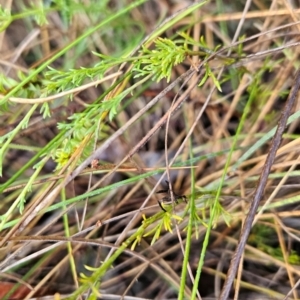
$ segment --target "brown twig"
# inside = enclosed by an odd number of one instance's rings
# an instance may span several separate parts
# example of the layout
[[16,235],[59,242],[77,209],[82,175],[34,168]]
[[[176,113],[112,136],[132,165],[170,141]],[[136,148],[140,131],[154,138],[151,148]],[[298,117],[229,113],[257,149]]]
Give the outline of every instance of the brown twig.
[[271,147],[269,152],[258,183],[250,209],[243,226],[238,245],[234,254],[231,261],[230,265],[223,288],[221,294],[219,298],[221,300],[227,300],[231,289],[232,284],[234,280],[238,266],[246,244],[249,235],[251,230],[253,221],[260,202],[262,198],[267,181],[269,173],[275,159],[277,151],[280,145],[282,140],[282,136],[286,127],[288,117],[290,116],[292,109],[297,98],[297,96],[300,86],[300,68],[296,74],[294,84],[288,98],[287,102],[283,111],[282,112],[275,135],[272,141]]

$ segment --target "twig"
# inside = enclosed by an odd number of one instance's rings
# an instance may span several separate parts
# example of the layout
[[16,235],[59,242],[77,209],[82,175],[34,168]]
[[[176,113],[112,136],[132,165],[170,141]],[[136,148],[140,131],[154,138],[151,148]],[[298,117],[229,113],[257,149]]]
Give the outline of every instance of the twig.
[[277,129],[274,137],[272,141],[271,147],[269,152],[258,183],[250,209],[245,221],[240,237],[238,245],[234,254],[232,258],[225,282],[219,299],[222,300],[227,300],[231,289],[232,284],[234,280],[238,266],[246,244],[249,235],[251,230],[253,221],[260,202],[262,198],[267,181],[270,170],[276,156],[276,153],[279,147],[282,140],[282,136],[286,127],[287,121],[296,100],[297,96],[300,86],[300,68],[296,74],[294,84],[290,93],[285,107],[281,114]]

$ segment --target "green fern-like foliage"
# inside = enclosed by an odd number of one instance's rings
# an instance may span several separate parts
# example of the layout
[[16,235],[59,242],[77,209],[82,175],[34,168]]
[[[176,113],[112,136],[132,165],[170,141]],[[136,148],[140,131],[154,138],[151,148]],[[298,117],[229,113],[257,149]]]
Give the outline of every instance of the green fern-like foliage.
[[135,64],[134,70],[137,74],[134,76],[137,77],[144,76],[149,74],[153,74],[153,80],[159,81],[164,78],[167,78],[167,82],[171,81],[170,80],[173,67],[183,62],[186,57],[187,53],[184,47],[181,45],[177,46],[175,42],[169,39],[163,38],[158,38],[155,42],[155,49],[151,50],[143,46],[141,53],[143,53],[141,57]]

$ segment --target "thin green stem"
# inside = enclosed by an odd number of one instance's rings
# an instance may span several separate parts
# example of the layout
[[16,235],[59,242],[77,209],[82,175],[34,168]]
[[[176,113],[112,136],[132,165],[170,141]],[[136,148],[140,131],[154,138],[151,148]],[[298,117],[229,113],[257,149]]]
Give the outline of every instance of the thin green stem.
[[21,120],[17,126],[17,127],[7,134],[7,139],[4,143],[0,150],[0,176],[2,176],[2,169],[3,159],[9,145],[13,139],[22,128],[27,127],[27,125],[32,114],[33,114],[37,107],[37,105],[34,105],[27,113],[23,119]]
[[200,279],[202,269],[204,264],[204,260],[206,251],[209,241],[211,229],[215,221],[219,215],[219,211],[220,205],[219,201],[221,194],[227,171],[231,162],[231,158],[234,151],[236,147],[238,139],[239,139],[239,135],[244,125],[245,120],[249,113],[251,105],[254,99],[257,91],[253,88],[250,95],[249,99],[244,110],[243,109],[243,114],[238,126],[227,160],[224,168],[219,186],[215,198],[212,208],[210,212],[210,216],[207,230],[205,236],[196,274],[195,283],[193,287],[191,300],[196,298],[196,293],[198,290],[198,283]]
[[[191,168],[191,195],[189,203],[189,210],[190,210],[188,226],[187,227],[187,232],[185,248],[181,275],[180,288],[178,298],[179,300],[183,300],[184,298],[185,285],[186,281],[188,266],[190,250],[191,248],[193,225],[194,220],[193,217],[196,212],[195,199],[195,173],[194,168]],[[190,139],[190,158],[193,159],[193,153],[192,148],[193,150],[192,144]]]
[[[75,285],[78,285],[78,281],[77,274],[76,265],[73,254],[71,242],[67,242],[67,246],[70,262],[70,266],[73,277],[73,278]],[[66,237],[68,238],[71,236],[70,231],[68,219],[68,215],[66,212],[63,216],[63,220],[65,232]],[[64,204],[64,209],[68,208],[65,206],[66,196],[65,189],[62,189],[61,192],[62,203]]]
[[48,143],[46,147],[45,147],[41,150],[33,157],[22,167],[10,178],[4,183],[5,184],[0,185],[0,193],[2,193],[10,184],[15,182],[18,177],[19,177],[29,168],[42,156],[47,153],[49,153],[51,152],[51,148],[65,135],[66,131],[64,130],[57,134],[49,143]]
[[13,212],[16,207],[19,206],[20,208],[20,213],[22,213],[24,207],[25,199],[26,194],[31,190],[32,186],[33,183],[36,178],[42,169],[49,158],[50,157],[45,157],[39,164],[35,171],[28,181],[28,182],[19,195],[16,200],[12,203],[7,211],[2,217],[0,225],[0,232],[2,231],[7,219],[8,219]]

